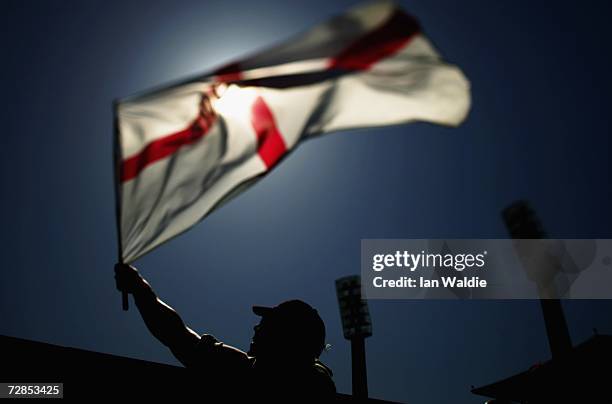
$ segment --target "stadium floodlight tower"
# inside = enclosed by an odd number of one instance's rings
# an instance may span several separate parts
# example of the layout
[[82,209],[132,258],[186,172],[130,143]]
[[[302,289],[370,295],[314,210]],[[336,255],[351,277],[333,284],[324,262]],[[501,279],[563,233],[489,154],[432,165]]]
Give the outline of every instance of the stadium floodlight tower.
[[[558,298],[548,298],[544,292],[540,284],[538,284],[541,305],[550,348],[553,358],[558,358],[567,354],[572,351],[572,344],[561,302]],[[512,204],[502,211],[502,216],[510,235],[514,239],[545,239],[548,237],[542,225],[535,212],[527,201],[521,200]]]
[[361,280],[359,276],[355,275],[341,278],[336,280],[336,288],[340,311],[344,337],[351,342],[352,370],[352,392],[354,397],[361,398],[367,398],[368,394],[365,348],[365,338],[372,336],[372,326],[367,301],[362,299],[361,290]]

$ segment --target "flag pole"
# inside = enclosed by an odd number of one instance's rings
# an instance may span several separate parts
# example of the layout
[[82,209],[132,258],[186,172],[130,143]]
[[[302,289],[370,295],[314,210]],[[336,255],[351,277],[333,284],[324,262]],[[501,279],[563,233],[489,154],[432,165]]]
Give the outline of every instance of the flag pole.
[[[121,198],[120,191],[121,191],[119,177],[120,173],[119,160],[119,144],[118,121],[118,116],[117,111],[118,101],[114,99],[112,108],[113,110],[113,172],[114,180],[115,212],[117,239],[117,244],[118,262],[123,265],[123,255],[121,239],[121,231],[120,212],[121,206],[120,202]],[[122,308],[124,311],[128,311],[129,307],[128,293],[122,290]]]

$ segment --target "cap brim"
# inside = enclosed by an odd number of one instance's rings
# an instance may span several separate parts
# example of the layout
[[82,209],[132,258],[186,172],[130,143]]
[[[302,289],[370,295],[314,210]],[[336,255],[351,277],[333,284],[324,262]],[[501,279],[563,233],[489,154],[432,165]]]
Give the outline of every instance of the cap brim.
[[272,310],[273,309],[269,307],[259,306],[253,306],[252,309],[253,313],[259,316],[263,316],[270,313]]

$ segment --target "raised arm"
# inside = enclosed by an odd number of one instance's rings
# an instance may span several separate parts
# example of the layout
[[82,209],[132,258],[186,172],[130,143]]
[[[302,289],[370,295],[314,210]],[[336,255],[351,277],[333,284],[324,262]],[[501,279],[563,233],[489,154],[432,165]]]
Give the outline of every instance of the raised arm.
[[117,289],[132,294],[141,315],[147,327],[152,334],[172,351],[176,358],[186,366],[192,366],[197,345],[200,340],[199,335],[185,325],[183,321],[176,311],[159,299],[149,284],[139,273],[136,268],[125,264],[115,264],[115,277]]

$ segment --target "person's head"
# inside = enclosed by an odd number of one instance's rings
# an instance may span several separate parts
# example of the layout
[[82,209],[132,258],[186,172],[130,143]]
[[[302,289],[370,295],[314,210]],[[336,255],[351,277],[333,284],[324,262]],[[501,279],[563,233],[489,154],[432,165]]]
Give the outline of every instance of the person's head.
[[325,346],[325,326],[323,321],[316,310],[306,303],[299,300],[290,300],[273,307],[253,306],[253,312],[262,318],[254,328],[254,334],[248,354],[261,359],[301,361],[310,361],[318,358]]

